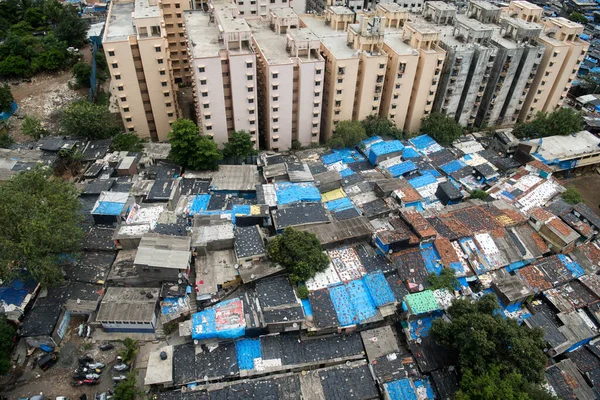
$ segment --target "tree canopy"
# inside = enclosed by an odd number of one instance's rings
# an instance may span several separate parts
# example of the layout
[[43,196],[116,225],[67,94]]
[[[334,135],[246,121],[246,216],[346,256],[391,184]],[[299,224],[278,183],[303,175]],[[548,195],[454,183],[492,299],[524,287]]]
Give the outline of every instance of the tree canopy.
[[11,354],[15,344],[14,342],[14,338],[16,334],[16,328],[8,322],[4,315],[0,315],[0,375],[4,375],[10,370],[11,360]]
[[582,113],[569,108],[561,108],[551,113],[538,112],[534,118],[529,122],[519,123],[513,128],[513,134],[518,138],[538,138],[557,135],[562,135],[562,136],[581,131],[584,122]]
[[422,119],[421,132],[427,134],[440,144],[444,146],[448,146],[452,144],[452,142],[464,134],[464,129],[453,118],[442,113],[433,113]]
[[229,139],[228,143],[224,143],[223,154],[224,158],[233,158],[244,159],[249,156],[257,154],[257,152],[254,147],[254,143],[252,142],[251,137],[249,133],[245,131],[237,131],[233,132]]
[[367,137],[363,124],[360,121],[347,120],[341,121],[336,125],[335,130],[328,143],[331,148],[336,148],[353,147],[355,146]]
[[86,87],[90,88],[91,84],[90,80],[92,72],[92,66],[84,61],[80,61],[73,66],[72,73],[78,87]]
[[82,100],[71,103],[61,110],[59,117],[59,124],[62,135],[84,138],[89,140],[104,139],[119,133],[120,129],[116,117],[105,107],[101,105],[93,104],[86,100]]
[[79,224],[81,219],[78,193],[74,185],[57,178],[50,178],[51,170],[39,168],[17,174],[0,187],[0,279],[5,281],[26,272],[43,285],[51,285],[62,280],[62,271],[58,263],[59,256],[79,251],[83,234]]
[[329,260],[325,253],[321,244],[315,235],[309,232],[301,231],[288,227],[279,235],[273,238],[268,244],[268,255],[271,260],[282,265],[288,273],[291,281],[295,283],[306,280],[312,277],[317,273],[326,269],[329,264]]
[[428,281],[431,285],[431,290],[440,289],[447,289],[453,292],[459,283],[456,277],[454,269],[450,268],[443,268],[439,275],[432,273],[428,276]]
[[378,116],[369,116],[361,122],[368,137],[377,136],[388,138],[403,139],[403,132],[396,127],[393,122],[388,119],[384,117]]
[[36,116],[32,115],[26,115],[23,120],[21,124],[21,129],[24,134],[32,137],[37,140],[44,134],[47,132],[43,127],[40,120]]
[[569,20],[570,20],[577,23],[584,24],[584,25],[588,23],[589,22],[587,18],[586,18],[584,14],[577,12],[572,12],[569,16]]
[[575,205],[584,201],[583,197],[578,189],[572,186],[571,186],[567,188],[567,189],[561,196],[565,202]]
[[488,194],[486,191],[479,189],[474,189],[470,194],[470,198],[475,199],[485,200],[488,196]]
[[137,385],[137,375],[135,371],[132,371],[127,374],[126,380],[121,381],[115,386],[113,399],[118,400],[134,400],[141,392]]
[[10,110],[14,99],[11,92],[10,87],[5,83],[6,84],[0,86],[0,112],[5,112]]
[[215,142],[208,136],[199,136],[197,125],[188,119],[180,119],[172,124],[172,130],[169,134],[171,149],[169,156],[170,160],[184,167],[189,167],[196,170],[203,170],[218,169],[218,160],[222,159],[222,154],[219,150]]
[[134,132],[128,132],[119,134],[113,137],[110,147],[111,151],[117,151],[140,152],[143,150],[143,145],[144,141]]
[[[431,332],[435,340],[441,345],[457,353],[459,366],[461,373],[461,389],[467,391],[483,384],[472,378],[478,376],[485,380],[485,373],[495,380],[496,367],[501,380],[508,380],[512,388],[514,377],[510,374],[518,374],[525,382],[536,384],[542,382],[546,357],[542,350],[545,345],[541,329],[529,329],[519,325],[515,320],[496,314],[499,306],[495,296],[487,295],[473,303],[466,299],[455,300],[447,311],[449,322],[444,319],[436,319],[433,323]],[[490,386],[487,382],[484,386]]]

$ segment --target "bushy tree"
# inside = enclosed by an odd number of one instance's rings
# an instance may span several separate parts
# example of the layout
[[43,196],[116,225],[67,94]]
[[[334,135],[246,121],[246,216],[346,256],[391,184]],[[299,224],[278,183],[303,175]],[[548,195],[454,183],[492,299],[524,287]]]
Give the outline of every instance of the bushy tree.
[[137,376],[135,371],[127,373],[127,377],[125,380],[121,381],[115,386],[113,399],[118,400],[136,400],[137,396],[141,394],[139,389],[137,385]]
[[254,143],[252,142],[250,134],[244,131],[237,131],[232,133],[230,137],[228,142],[224,144],[223,152],[223,156],[227,158],[233,158],[244,159],[249,156],[257,154],[257,152],[254,147]]
[[396,127],[393,122],[388,119],[384,117],[378,116],[369,116],[361,122],[368,137],[377,136],[386,138],[403,139],[403,132]]
[[561,108],[551,113],[542,112],[538,112],[534,118],[530,122],[522,123],[518,123],[513,130],[513,134],[518,138],[540,138],[548,136],[561,135],[567,135],[581,131],[584,122],[582,113],[569,108]]
[[328,143],[331,148],[335,148],[354,147],[367,137],[365,131],[365,129],[360,121],[345,120],[347,121],[341,121],[336,125],[335,130]]
[[575,205],[584,201],[583,197],[577,188],[571,186],[567,188],[567,189],[561,196],[565,202]]
[[41,136],[46,134],[46,130],[42,126],[41,121],[36,117],[32,115],[26,115],[23,120],[21,124],[21,129],[24,134],[32,137],[37,140],[40,139]]
[[90,80],[92,72],[92,66],[84,61],[80,61],[73,66],[72,73],[78,87],[90,87],[91,85]]
[[0,86],[0,112],[3,112],[10,111],[14,100],[10,87],[5,83],[5,84]]
[[110,148],[112,151],[142,152],[144,140],[141,139],[136,133],[132,132],[122,133],[117,135],[112,139]]
[[307,299],[309,295],[309,292],[306,286],[304,285],[298,285],[297,290],[298,297],[301,299]]
[[59,39],[66,42],[70,46],[77,47],[81,45],[85,42],[88,28],[87,23],[77,15],[77,10],[73,6],[67,5],[65,7],[58,24],[56,28],[56,33]]
[[282,233],[271,240],[268,245],[268,255],[271,260],[281,265],[285,268],[289,275],[290,280],[295,283],[306,280],[314,276],[318,272],[325,270],[329,264],[329,260],[323,249],[322,245],[314,234],[308,232],[296,230],[288,226]]
[[180,119],[172,124],[172,130],[169,134],[171,149],[169,156],[170,160],[182,166],[198,170],[214,169],[218,168],[218,161],[222,158],[222,154],[219,150],[215,142],[208,136],[200,136],[196,125],[190,119]]
[[31,71],[30,66],[28,61],[21,56],[17,55],[11,55],[4,57],[0,63],[0,76],[9,78],[18,77],[29,76]]
[[10,370],[11,360],[11,354],[15,344],[14,340],[16,333],[16,328],[8,322],[4,315],[0,315],[0,375],[4,375]]
[[74,185],[57,178],[50,178],[52,171],[40,167],[17,174],[0,187],[0,279],[6,281],[26,271],[43,285],[50,285],[61,281],[63,274],[58,262],[60,256],[78,251],[83,235],[80,225],[81,216],[79,212],[80,206],[78,199],[78,193]]
[[450,268],[443,268],[439,275],[432,273],[428,276],[428,280],[433,290],[438,289],[447,289],[452,292],[457,287],[459,283],[456,277],[454,269]]
[[421,132],[427,134],[440,144],[444,146],[450,146],[452,142],[464,134],[464,129],[453,118],[442,113],[432,113],[424,118],[421,125]]
[[577,12],[573,12],[569,15],[569,19],[574,22],[586,25],[589,22],[585,16],[584,14]]
[[117,123],[115,116],[105,107],[91,103],[86,100],[80,100],[70,104],[62,110],[59,115],[59,124],[62,135],[84,138],[90,140],[107,138],[118,133],[120,129]]
[[7,133],[4,133],[0,134],[0,148],[9,148],[14,142],[14,141],[11,136]]
[[519,374],[525,381],[538,384],[542,381],[546,357],[543,351],[544,345],[543,332],[539,329],[529,329],[520,325],[514,320],[498,314],[499,305],[494,295],[486,295],[474,303],[466,299],[455,300],[447,311],[449,321],[440,318],[434,321],[431,332],[435,340],[441,345],[452,351],[457,353],[459,366],[464,378],[467,371],[471,371],[475,376],[487,374],[493,366],[497,366],[503,379],[512,373]]
[[122,342],[124,346],[118,353],[119,356],[122,357],[123,363],[130,365],[134,362],[139,348],[139,344],[137,340],[130,338],[125,338]]
[[484,200],[487,198],[488,194],[486,191],[478,189],[474,189],[470,194],[470,198],[475,199]]

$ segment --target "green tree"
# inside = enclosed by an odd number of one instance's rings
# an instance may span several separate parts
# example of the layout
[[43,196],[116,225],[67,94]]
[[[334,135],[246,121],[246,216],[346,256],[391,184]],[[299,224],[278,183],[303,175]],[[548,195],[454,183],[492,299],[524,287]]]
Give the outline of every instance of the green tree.
[[119,134],[113,137],[110,147],[111,151],[117,151],[140,152],[143,150],[143,145],[144,141],[134,132],[128,132]]
[[139,345],[138,341],[134,339],[130,338],[125,338],[122,342],[124,346],[118,353],[119,356],[122,357],[123,363],[128,365],[132,364],[136,357],[138,351]]
[[297,290],[298,297],[301,299],[307,299],[309,295],[309,292],[306,286],[304,285],[298,285]]
[[125,380],[121,381],[115,386],[113,399],[118,400],[132,400],[136,399],[138,395],[142,395],[137,385],[137,379],[136,372],[132,371],[127,374],[127,378]]
[[567,188],[567,189],[561,196],[567,203],[575,205],[576,204],[584,202],[584,201],[583,197],[578,189],[573,186],[571,186]]
[[70,104],[61,111],[59,115],[59,125],[62,134],[67,136],[84,138],[90,140],[107,138],[118,133],[120,129],[117,123],[115,116],[111,114],[107,108],[100,105],[93,104],[84,99]]
[[569,15],[569,19],[574,22],[586,25],[589,22],[587,18],[586,18],[584,14],[577,12],[573,12]]
[[485,200],[487,198],[488,194],[486,191],[478,189],[474,189],[470,194],[470,198],[475,199]]
[[254,147],[254,143],[252,142],[250,134],[244,131],[237,131],[232,133],[230,137],[228,142],[224,144],[223,155],[226,158],[231,158],[244,159],[249,156],[257,154],[257,152]]
[[433,113],[422,119],[421,132],[427,134],[440,144],[444,146],[450,146],[452,142],[464,134],[464,129],[453,118],[442,113]]
[[529,329],[519,325],[515,320],[496,314],[499,305],[494,295],[486,295],[476,302],[463,299],[455,300],[447,311],[450,322],[443,319],[436,319],[433,324],[431,332],[436,341],[441,345],[457,353],[459,366],[461,371],[471,370],[475,375],[482,375],[489,371],[492,366],[498,366],[502,374],[513,373],[521,375],[525,381],[538,384],[542,381],[546,357],[542,350],[545,345],[543,338],[543,332],[539,329]]
[[77,11],[73,6],[66,5],[62,13],[56,29],[56,33],[59,39],[66,42],[70,46],[77,47],[81,45],[85,42],[88,28],[87,23],[77,15]]
[[460,385],[460,389],[456,394],[454,399],[458,400],[484,399],[489,400],[530,400],[530,396],[526,393],[522,376],[516,373],[511,373],[501,374],[501,367],[494,365],[487,371],[482,374],[475,374],[470,370],[463,371]]
[[403,139],[403,132],[396,127],[393,122],[388,119],[384,117],[378,116],[369,116],[361,122],[368,137],[377,136],[386,138]]
[[443,268],[439,275],[432,273],[428,275],[428,280],[431,285],[431,289],[447,289],[453,292],[459,283],[456,277],[454,269],[450,268]]
[[4,85],[0,86],[0,112],[4,112],[12,110],[11,109],[12,104],[14,100],[10,87],[5,83]]
[[289,227],[284,230],[282,234],[275,237],[268,244],[268,255],[271,260],[281,265],[287,270],[290,280],[294,283],[307,280],[312,277],[318,272],[325,270],[329,264],[329,260],[323,249],[322,245],[314,234],[308,232],[295,230]]
[[199,170],[208,169],[216,169],[218,166],[218,161],[223,157],[214,141],[209,136],[200,136],[196,125],[190,119],[180,119],[172,124],[172,130],[169,134],[171,148],[169,159],[177,164]]
[[40,120],[36,117],[32,115],[26,115],[23,120],[21,124],[21,129],[23,133],[27,135],[32,137],[37,140],[43,135],[47,133],[43,127]]
[[540,138],[548,136],[561,135],[568,135],[572,133],[579,132],[582,128],[584,122],[582,113],[569,108],[561,108],[551,113],[539,112],[536,115],[530,122],[522,123],[518,123],[513,130],[513,134],[518,138]]
[[365,129],[360,121],[345,120],[347,121],[341,121],[335,126],[335,131],[329,141],[329,146],[333,148],[354,147],[367,137],[365,131]]
[[8,322],[4,315],[0,315],[0,375],[4,375],[10,370],[11,360],[11,354],[15,344],[14,340],[16,333],[16,328]]
[[78,252],[83,235],[80,225],[81,217],[77,191],[74,185],[57,178],[50,178],[51,170],[40,167],[17,174],[0,187],[0,261],[0,279],[6,281],[26,271],[44,286],[53,284],[61,281],[63,274],[58,262],[60,255]]
[[11,136],[7,133],[2,133],[4,134],[0,134],[0,148],[9,148],[14,142],[14,141]]
[[72,73],[78,87],[90,87],[90,80],[92,72],[92,66],[84,61],[80,61],[73,66]]

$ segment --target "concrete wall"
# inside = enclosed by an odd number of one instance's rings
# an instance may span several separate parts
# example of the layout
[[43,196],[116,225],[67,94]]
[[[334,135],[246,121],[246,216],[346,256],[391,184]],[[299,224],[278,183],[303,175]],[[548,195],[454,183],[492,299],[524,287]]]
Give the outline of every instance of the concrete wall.
[[473,126],[475,122],[475,117],[479,108],[480,102],[484,93],[486,84],[489,79],[491,70],[493,66],[494,62],[489,60],[496,55],[496,50],[489,47],[477,46],[472,59],[468,78],[465,83],[460,104],[457,111],[457,121],[464,126]]
[[442,40],[441,45],[447,52],[446,57],[440,78],[440,81],[434,103],[433,111],[438,112],[442,112],[458,120],[457,115],[461,101],[463,89],[467,89],[466,84],[469,78],[469,71],[476,51],[473,47],[461,49],[456,49],[451,46],[446,46]]
[[[323,99],[325,68],[324,60],[312,61],[296,59],[296,67],[295,67],[297,78],[297,99],[293,109],[295,109],[294,116],[296,119],[296,139],[304,146],[308,146],[312,143],[318,143],[321,124],[321,112],[323,104]],[[316,86],[316,81],[320,82],[320,86]],[[318,75],[316,71],[321,71]],[[318,117],[313,116],[318,113]],[[318,103],[317,107],[313,106]]]
[[388,59],[387,55],[382,52],[381,56],[370,55],[366,52],[362,52],[360,58],[360,71],[358,77],[358,89],[355,94],[355,103],[353,113],[353,119],[362,120],[371,115],[379,115],[379,108],[383,94],[383,89],[385,82],[386,67]]
[[192,78],[191,71],[191,63],[189,62],[186,43],[184,35],[183,20],[183,11],[190,10],[190,1],[186,0],[160,0],[158,3],[161,11],[161,15],[165,23],[166,34],[170,53],[169,62],[175,83],[183,82],[189,84]]
[[[220,57],[216,56],[214,57],[198,59],[193,60],[193,76],[197,86],[197,114],[198,124],[201,129],[202,134],[211,135],[216,143],[221,146],[228,141],[227,117],[226,119],[222,66]],[[203,85],[200,81],[207,82]],[[200,72],[201,68],[204,72]]]
[[[258,134],[259,130],[258,111],[258,102],[259,104],[257,82],[256,78],[257,74],[256,66],[257,62],[255,54],[246,54],[234,55],[230,54],[229,59],[229,72],[231,91],[231,105],[233,113],[233,129],[237,131],[243,130],[250,133],[255,144],[258,149]],[[247,77],[248,72],[252,74],[253,79],[248,81]],[[247,91],[250,86],[254,88],[252,92]],[[248,68],[247,63],[251,63],[251,68]],[[250,99],[255,99],[251,104]],[[254,124],[250,123],[254,120]]]
[[[380,115],[389,118],[395,124],[398,129],[404,129],[408,112],[408,108],[410,103],[410,96],[407,94],[412,92],[416,74],[419,58],[418,54],[405,54],[399,55],[388,46],[384,44],[384,50],[389,54],[386,72],[385,82],[380,109]],[[405,72],[401,72],[400,67],[403,63]]]

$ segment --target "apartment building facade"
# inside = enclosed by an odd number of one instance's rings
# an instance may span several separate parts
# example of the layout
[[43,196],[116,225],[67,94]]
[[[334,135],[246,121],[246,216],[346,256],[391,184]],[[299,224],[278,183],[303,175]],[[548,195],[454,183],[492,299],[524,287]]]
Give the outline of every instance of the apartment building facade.
[[161,24],[159,6],[155,0],[141,0],[136,2],[122,1],[111,2],[103,39],[103,46],[111,77],[112,93],[117,96],[121,116],[126,130],[153,141],[167,141],[170,125],[177,117],[177,102],[175,94],[172,73],[169,67],[169,51],[166,31]]
[[159,7],[162,20],[162,27],[166,30],[166,34],[169,51],[169,61],[175,85],[180,83],[187,84],[191,84],[191,74],[188,55],[187,54],[187,46],[185,38],[184,23],[183,13],[188,10],[192,9],[194,5],[193,1],[187,0],[158,0]]
[[224,3],[210,4],[210,12],[196,11],[184,11],[185,32],[188,43],[188,55],[192,61],[192,84],[195,101],[197,122],[202,134],[211,136],[217,144],[222,145],[227,142],[234,131],[247,131],[258,149],[258,116],[256,55],[252,49],[252,38],[251,29],[244,18],[238,18],[237,8],[234,4]]

